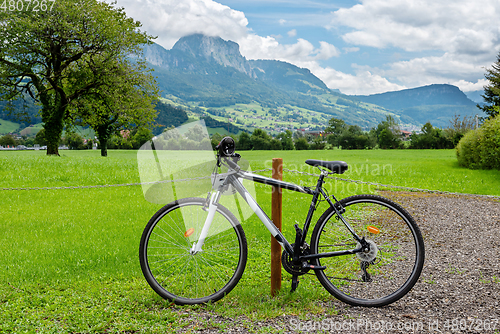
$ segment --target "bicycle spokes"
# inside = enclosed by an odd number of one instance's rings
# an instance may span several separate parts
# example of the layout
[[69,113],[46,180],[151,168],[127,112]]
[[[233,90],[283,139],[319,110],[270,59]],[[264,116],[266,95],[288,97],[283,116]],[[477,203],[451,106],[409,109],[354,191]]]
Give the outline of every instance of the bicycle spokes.
[[419,275],[423,264],[423,242],[414,222],[395,204],[378,196],[360,195],[342,201],[346,211],[343,215],[360,238],[362,242],[353,242],[353,238],[351,233],[345,229],[333,213],[318,222],[321,228],[316,228],[312,238],[311,247],[315,253],[338,252],[353,249],[353,243],[360,251],[354,254],[322,258],[318,262],[328,268],[322,272],[317,272],[318,277],[323,285],[333,294],[344,301],[354,305],[375,306],[380,306],[398,299],[408,291],[415,282]]

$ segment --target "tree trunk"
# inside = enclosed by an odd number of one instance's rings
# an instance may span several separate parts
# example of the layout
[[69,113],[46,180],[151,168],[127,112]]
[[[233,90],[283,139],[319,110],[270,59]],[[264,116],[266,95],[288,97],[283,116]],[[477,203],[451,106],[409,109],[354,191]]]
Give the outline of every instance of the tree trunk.
[[[57,89],[55,89],[55,93],[53,95],[49,94],[45,90],[40,96],[43,107],[41,112],[42,120],[44,124],[45,133],[45,137],[47,145],[47,155],[55,155],[59,156],[58,148],[61,138],[64,126],[64,119],[67,105],[67,101],[64,93]],[[34,84],[38,90],[45,88],[38,82]],[[55,83],[58,83],[57,79]]]
[[47,145],[47,155],[55,155],[59,156],[58,148],[59,144],[62,134],[64,125],[63,124],[63,120],[64,110],[56,110],[58,111],[53,111],[52,115],[47,119],[43,119],[44,123],[45,134],[45,138]]
[[107,157],[107,151],[108,141],[110,137],[112,132],[110,127],[108,124],[104,124],[97,127],[97,129],[93,129],[96,131],[97,137],[98,138],[101,149],[101,156],[103,157]]
[[100,138],[99,140],[101,148],[101,156],[103,157],[107,157],[107,139],[101,140]]

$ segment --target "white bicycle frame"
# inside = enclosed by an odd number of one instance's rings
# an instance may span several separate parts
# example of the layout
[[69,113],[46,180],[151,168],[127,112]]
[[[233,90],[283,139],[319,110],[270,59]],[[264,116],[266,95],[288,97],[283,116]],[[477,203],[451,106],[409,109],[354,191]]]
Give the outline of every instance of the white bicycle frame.
[[222,193],[226,190],[229,185],[233,186],[238,193],[242,196],[245,201],[282,247],[288,251],[292,252],[292,247],[279,230],[239,180],[240,177],[251,181],[273,185],[283,188],[298,191],[304,193],[311,194],[312,192],[306,188],[301,187],[296,185],[251,173],[242,171],[231,170],[227,173],[216,175],[220,179],[216,183],[214,187],[215,192],[211,194],[208,207],[208,214],[197,242],[194,243],[191,249],[192,254],[202,251],[202,247],[207,236],[219,202]]
[[[366,241],[361,239],[342,215],[321,187],[324,177],[329,173],[322,170],[317,186],[317,190],[314,191],[306,187],[302,187],[294,184],[266,177],[241,170],[235,163],[236,169],[231,169],[226,173],[217,175],[218,179],[214,183],[213,192],[210,197],[208,205],[208,214],[197,242],[193,243],[190,253],[195,254],[201,251],[216,212],[218,203],[223,192],[227,190],[229,186],[233,186],[234,188],[243,198],[276,240],[286,251],[289,255],[294,255],[294,248],[287,240],[239,180],[241,178],[260,183],[307,194],[314,195],[306,219],[302,235],[300,240],[296,239],[296,244],[303,244],[320,194],[322,195],[335,211],[337,215],[358,243],[364,244]],[[304,255],[299,258],[304,259],[310,259],[326,257],[339,256],[358,253],[363,249],[359,246],[354,249],[317,254]]]

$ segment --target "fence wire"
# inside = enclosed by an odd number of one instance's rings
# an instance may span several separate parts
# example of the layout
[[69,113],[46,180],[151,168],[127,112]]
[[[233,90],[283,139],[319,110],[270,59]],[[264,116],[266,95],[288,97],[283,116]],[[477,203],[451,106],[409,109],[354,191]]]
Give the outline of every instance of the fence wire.
[[[0,191],[20,191],[43,190],[81,189],[107,188],[114,187],[139,186],[149,184],[164,183],[181,182],[206,179],[210,178],[210,176],[204,176],[206,177],[189,178],[173,180],[158,181],[152,182],[130,183],[103,185],[75,186],[43,187],[22,187],[0,188]],[[473,194],[435,190],[411,187],[392,185],[366,181],[356,180],[331,176],[327,176],[326,178],[338,181],[361,184],[372,185],[381,188],[385,188],[396,189],[404,191],[429,193],[460,196],[467,196],[484,198],[500,200],[500,196],[490,195]],[[309,176],[317,178],[321,175],[319,174],[310,173],[283,168],[283,171],[288,173]],[[264,169],[253,171],[253,173],[260,173],[272,171],[269,167],[268,169]]]

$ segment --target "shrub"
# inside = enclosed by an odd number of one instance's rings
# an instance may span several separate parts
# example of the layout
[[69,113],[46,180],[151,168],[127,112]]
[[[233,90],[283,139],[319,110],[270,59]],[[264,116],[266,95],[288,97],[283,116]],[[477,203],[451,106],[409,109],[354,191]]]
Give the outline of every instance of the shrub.
[[486,120],[481,128],[467,132],[457,145],[456,150],[458,162],[460,166],[475,169],[479,168],[490,169],[500,169],[500,117],[495,117],[497,118]]
[[76,133],[69,133],[66,139],[67,141],[68,147],[72,150],[81,150],[86,148],[84,144],[84,142],[83,137]]
[[459,165],[467,168],[476,169],[481,167],[481,156],[480,151],[479,144],[483,135],[482,133],[482,129],[478,129],[476,130],[472,130],[466,133],[462,138],[457,145],[456,150],[457,157]]
[[316,137],[313,141],[309,147],[309,149],[314,150],[321,150],[325,149],[326,143],[327,142],[323,142],[322,137]]
[[12,135],[8,134],[0,138],[0,146],[4,146],[5,147],[10,146],[12,147],[16,145],[16,141]]
[[309,145],[306,139],[302,137],[302,138],[297,139],[295,142],[295,146],[296,150],[307,150],[309,149]]
[[495,117],[495,118],[488,120],[483,124],[482,128],[484,135],[481,145],[482,168],[489,169],[500,169],[500,116]]

